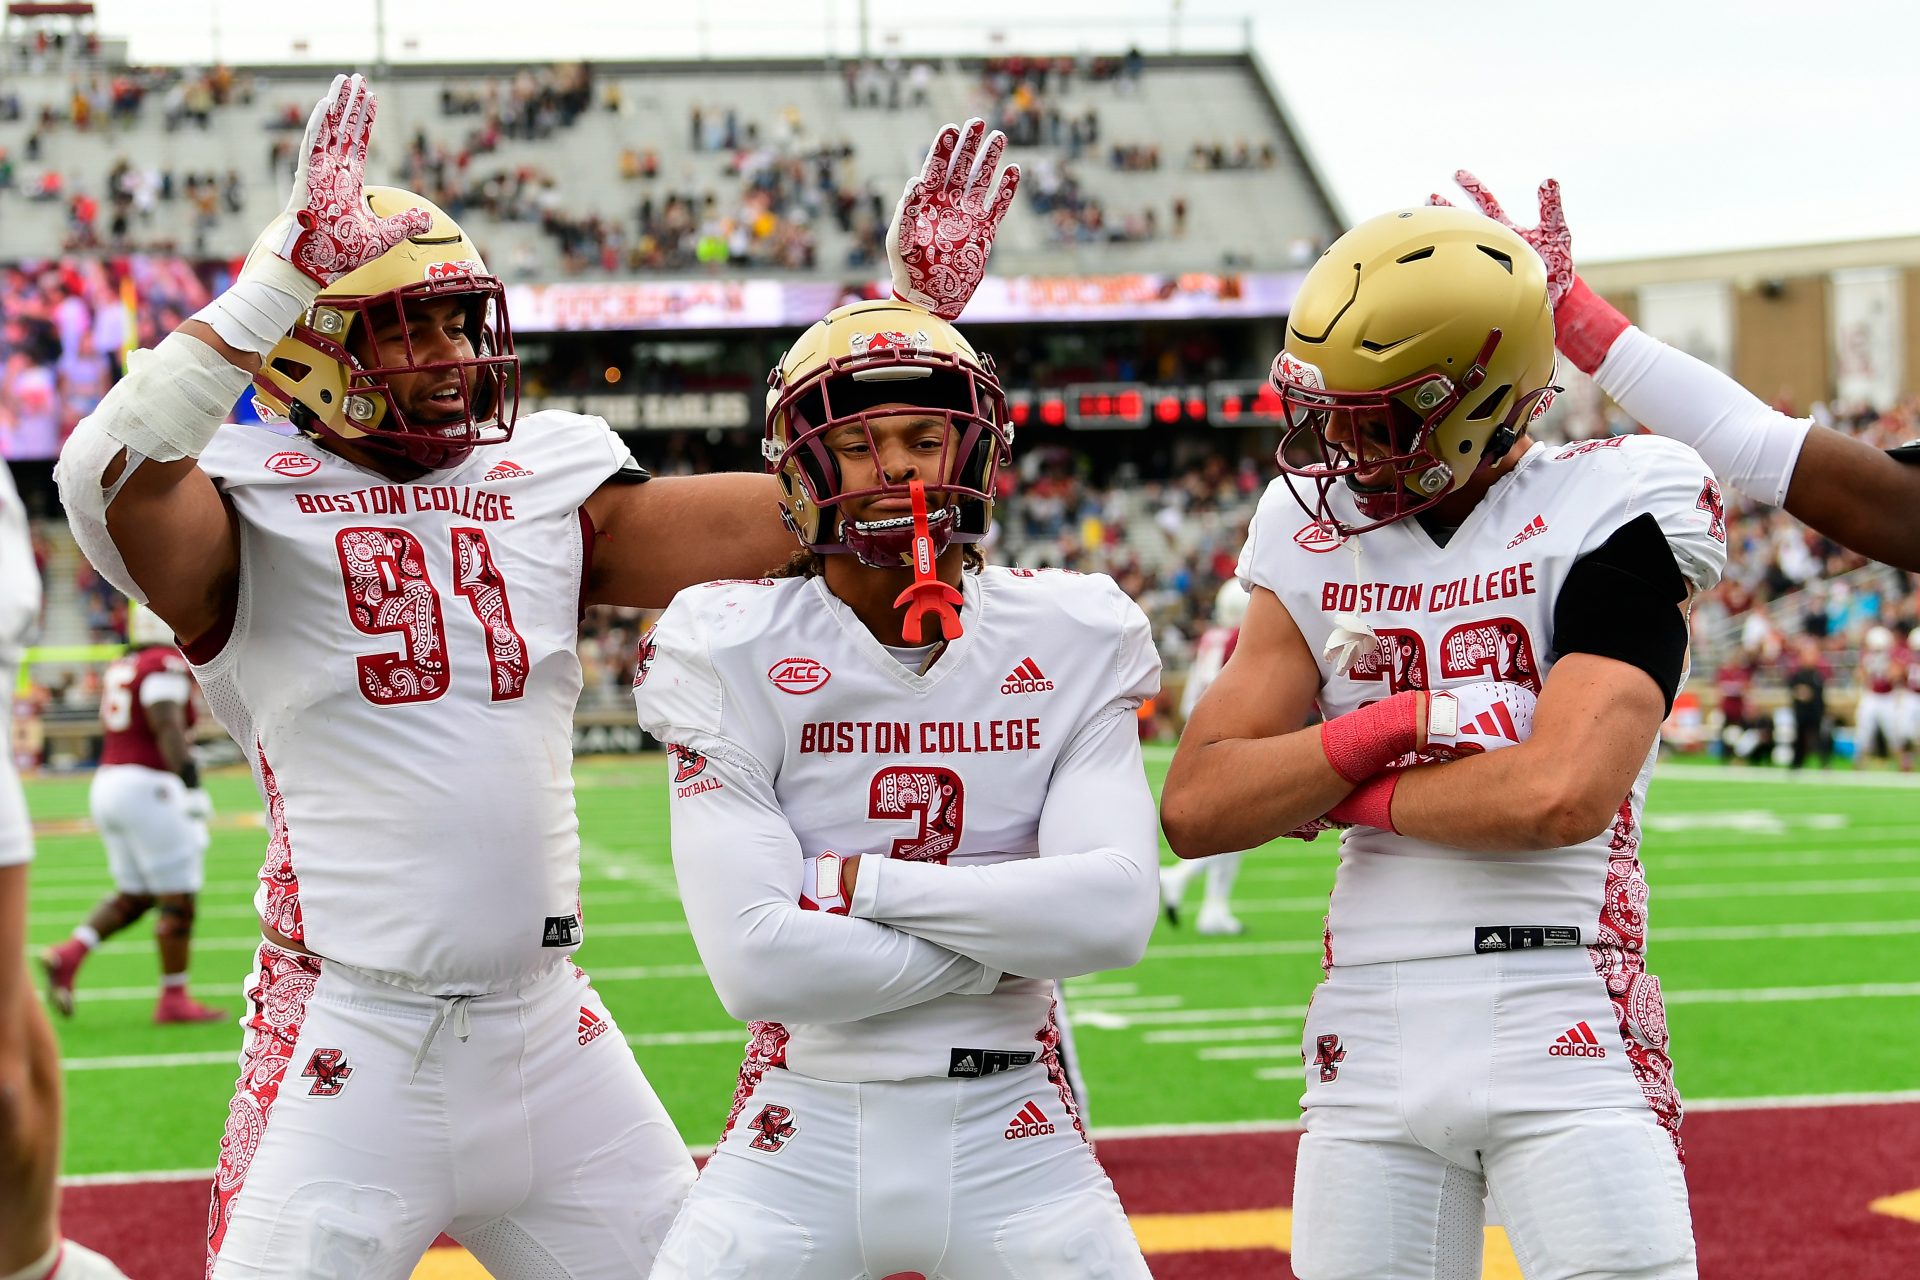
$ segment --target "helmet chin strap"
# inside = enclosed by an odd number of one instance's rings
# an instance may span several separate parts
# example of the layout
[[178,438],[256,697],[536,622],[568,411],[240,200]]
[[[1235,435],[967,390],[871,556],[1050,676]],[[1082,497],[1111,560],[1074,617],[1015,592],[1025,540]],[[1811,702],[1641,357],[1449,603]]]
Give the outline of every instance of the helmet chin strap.
[[939,624],[942,640],[949,641],[959,638],[964,632],[957,608],[964,601],[961,592],[935,576],[936,556],[929,527],[925,488],[920,480],[912,480],[910,484],[913,526],[911,565],[915,579],[894,601],[895,607],[904,607],[903,638],[911,645],[922,644],[923,620],[930,612]]

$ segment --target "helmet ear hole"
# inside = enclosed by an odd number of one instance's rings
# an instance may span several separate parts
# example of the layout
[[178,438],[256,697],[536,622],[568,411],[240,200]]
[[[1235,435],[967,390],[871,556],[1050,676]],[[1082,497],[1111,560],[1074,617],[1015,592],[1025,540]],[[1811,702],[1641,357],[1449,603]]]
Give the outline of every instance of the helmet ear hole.
[[1494,416],[1505,398],[1512,390],[1511,384],[1505,384],[1496,388],[1479,403],[1468,415],[1467,421],[1483,421]]

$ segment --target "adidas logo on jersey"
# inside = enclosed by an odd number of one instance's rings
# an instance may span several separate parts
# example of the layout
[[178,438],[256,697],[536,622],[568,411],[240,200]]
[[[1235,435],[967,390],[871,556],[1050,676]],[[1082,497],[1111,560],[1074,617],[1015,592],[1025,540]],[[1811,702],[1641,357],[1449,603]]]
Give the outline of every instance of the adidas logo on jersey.
[[1004,695],[1036,693],[1054,690],[1054,683],[1045,677],[1033,659],[1029,656],[1004,679],[1000,692]]
[[582,1006],[579,1012],[578,1041],[583,1047],[606,1031],[608,1024],[606,1020],[596,1014],[589,1008]]
[[510,460],[503,460],[490,469],[483,477],[483,481],[497,481],[531,476],[533,473]]
[[1034,1102],[1029,1101],[1010,1122],[1004,1133],[1006,1140],[1014,1140],[1028,1137],[1049,1135],[1055,1132],[1055,1125],[1047,1119]]
[[1476,944],[1476,950],[1483,952],[1489,952],[1510,949],[1504,937],[1497,933],[1487,932]]
[[1534,537],[1547,531],[1547,524],[1542,515],[1536,515],[1507,545],[1507,549],[1512,549]]
[[1560,1035],[1548,1049],[1549,1056],[1592,1058],[1605,1058],[1608,1052],[1598,1041],[1589,1024],[1583,1021]]

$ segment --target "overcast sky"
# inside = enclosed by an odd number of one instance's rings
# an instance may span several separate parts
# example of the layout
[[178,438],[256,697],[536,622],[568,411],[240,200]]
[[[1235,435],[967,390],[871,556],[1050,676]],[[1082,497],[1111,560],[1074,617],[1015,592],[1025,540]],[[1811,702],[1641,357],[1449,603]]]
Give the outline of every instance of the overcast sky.
[[[634,0],[383,0],[389,58],[423,60],[740,56],[855,50],[862,3],[872,14],[872,48],[952,52],[1167,48],[1176,15],[1185,48],[1238,46],[1247,27],[1349,221],[1422,198],[1462,165],[1476,169],[1511,205],[1528,208],[1539,177],[1561,178],[1578,257],[1595,260],[1920,232],[1920,15],[1898,0],[1710,0],[1622,1],[1414,0],[1249,4],[1242,0],[1050,0],[1044,22],[1029,21],[1033,0],[975,0],[949,9],[894,0],[752,0],[684,5]],[[256,0],[97,0],[103,31],[129,38],[136,61],[287,60],[301,40],[308,58],[343,66],[373,62],[376,0],[333,0],[305,6],[262,5]]]

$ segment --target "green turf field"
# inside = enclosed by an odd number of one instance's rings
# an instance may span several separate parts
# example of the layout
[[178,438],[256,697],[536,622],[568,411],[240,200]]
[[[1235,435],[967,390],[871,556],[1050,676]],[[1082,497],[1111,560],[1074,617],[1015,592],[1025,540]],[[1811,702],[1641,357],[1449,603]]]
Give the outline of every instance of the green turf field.
[[[1656,779],[1643,855],[1653,889],[1651,963],[1666,987],[1679,1083],[1688,1100],[1889,1092],[1920,1087],[1913,1031],[1920,1009],[1920,789],[1894,776],[1749,774],[1680,766]],[[1318,974],[1321,917],[1332,875],[1333,843],[1328,840],[1277,845],[1249,857],[1234,895],[1247,935],[1213,940],[1162,925],[1144,962],[1134,969],[1067,985],[1096,1128],[1295,1119],[1300,1014]],[[665,838],[663,757],[582,760],[578,769],[589,943],[579,953],[690,1144],[710,1143],[727,1109],[744,1033],[722,1010],[700,970],[676,900]],[[59,1026],[69,1076],[69,1174],[212,1168],[241,1036],[233,1025],[156,1028],[149,1023],[156,969],[149,926],[143,922],[88,960],[75,1019]],[[239,986],[257,939],[250,899],[265,839],[249,778],[235,771],[209,781],[219,809],[192,970],[196,996],[239,1014]],[[86,778],[32,782],[28,801],[41,833],[30,910],[35,945],[62,938],[108,887],[103,854],[85,825]],[[1148,763],[1157,783],[1171,753],[1152,748]]]

